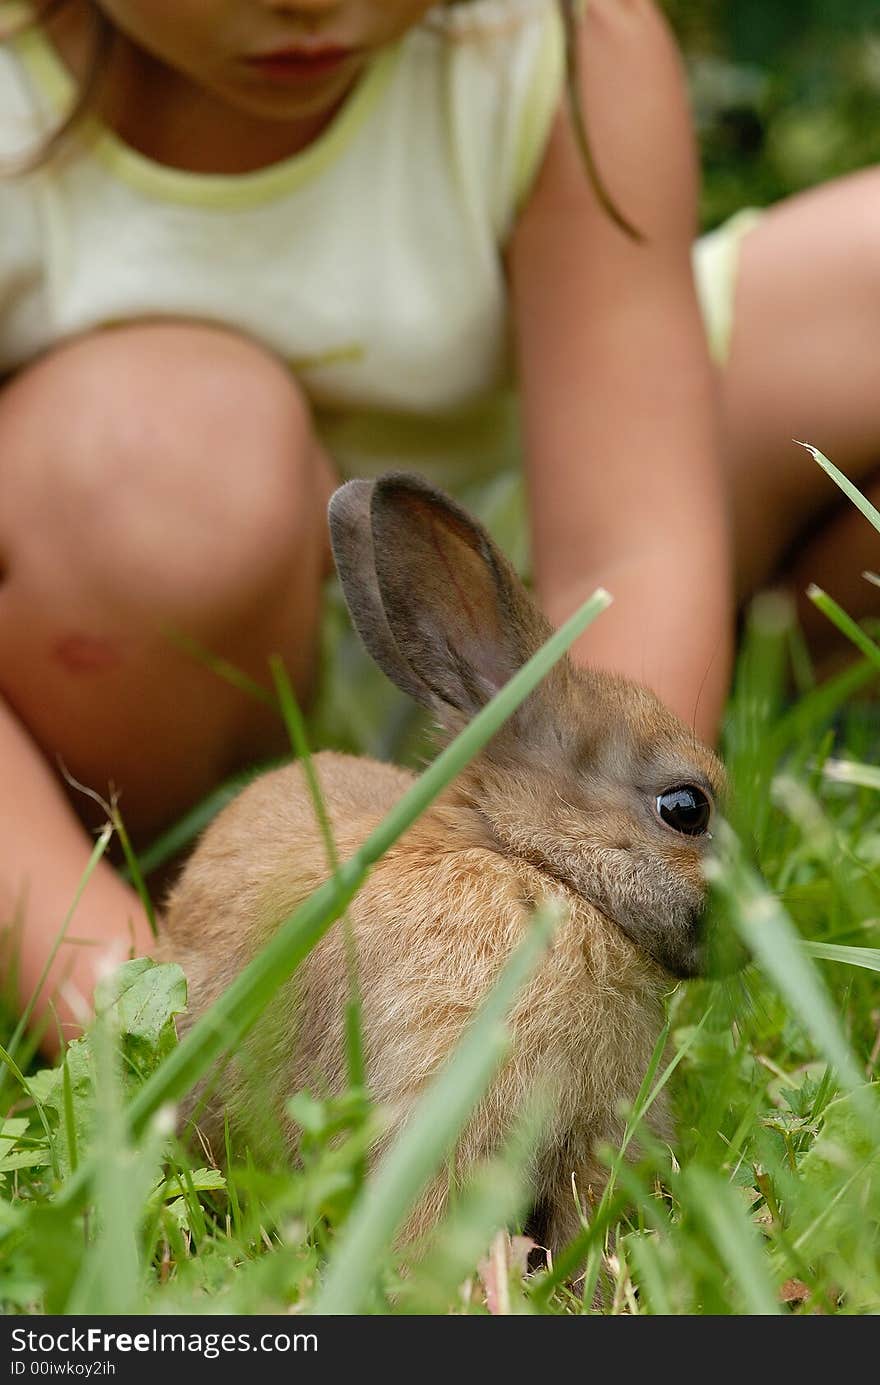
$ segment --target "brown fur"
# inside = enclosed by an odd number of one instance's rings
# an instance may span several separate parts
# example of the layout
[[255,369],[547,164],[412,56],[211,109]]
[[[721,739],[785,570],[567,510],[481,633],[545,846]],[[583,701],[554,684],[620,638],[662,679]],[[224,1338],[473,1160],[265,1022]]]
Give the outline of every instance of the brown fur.
[[[380,861],[350,907],[362,993],[365,1052],[371,1094],[405,1121],[420,1091],[446,1059],[543,900],[566,906],[550,952],[513,1007],[511,1055],[461,1137],[456,1159],[465,1167],[499,1147],[535,1081],[554,1096],[554,1113],[534,1173],[535,1197],[548,1212],[547,1243],[557,1249],[577,1227],[571,1175],[583,1193],[603,1182],[594,1146],[621,1136],[621,1107],[635,1098],[662,1021],[662,994],[671,984],[669,971],[692,973],[700,953],[694,925],[704,896],[701,864],[706,838],[681,836],[658,818],[655,795],[683,782],[721,791],[721,766],[653,696],[629,682],[562,663],[465,772]],[[504,560],[470,518],[418,481],[394,477],[343,487],[330,510],[338,563],[356,623],[381,666],[454,729],[542,642],[548,628]],[[181,964],[190,982],[190,1021],[216,998],[286,916],[328,877],[326,855],[302,771],[296,764],[257,779],[206,831],[169,903],[163,951]],[[205,1117],[210,1134],[226,1105],[237,1128],[266,1129],[295,1090],[339,1091],[345,1084],[343,1017],[349,989],[342,927],[337,924],[309,955],[230,1064]],[[326,751],[314,760],[342,860],[352,854],[412,781],[404,770]],[[444,1203],[445,1179],[437,1179],[413,1216],[410,1232],[429,1226]]]

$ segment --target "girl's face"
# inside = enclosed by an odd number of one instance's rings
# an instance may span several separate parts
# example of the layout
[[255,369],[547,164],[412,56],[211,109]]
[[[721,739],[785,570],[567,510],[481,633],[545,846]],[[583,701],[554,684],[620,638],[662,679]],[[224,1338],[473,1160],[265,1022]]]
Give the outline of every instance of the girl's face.
[[304,116],[316,116],[335,108],[364,65],[378,50],[401,37],[427,10],[435,0],[96,0],[107,19],[132,42],[176,74],[240,112],[265,119],[289,120]]

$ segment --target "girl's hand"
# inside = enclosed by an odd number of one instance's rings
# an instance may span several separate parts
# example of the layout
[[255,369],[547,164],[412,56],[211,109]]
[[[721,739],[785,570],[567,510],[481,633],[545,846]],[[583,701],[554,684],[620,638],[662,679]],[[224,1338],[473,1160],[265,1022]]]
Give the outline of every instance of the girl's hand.
[[615,606],[584,636],[577,653],[582,660],[612,668],[654,688],[685,721],[713,739],[729,673],[731,631],[727,528],[717,447],[715,384],[693,282],[690,251],[695,230],[698,175],[683,71],[668,27],[649,0],[591,0],[578,32],[583,107],[592,148],[604,187],[625,216],[643,234],[642,244],[627,236],[603,210],[587,177],[566,107],[556,117],[541,171],[512,238],[509,258],[524,408],[535,574],[539,595],[550,618],[559,621],[600,582],[615,595]]

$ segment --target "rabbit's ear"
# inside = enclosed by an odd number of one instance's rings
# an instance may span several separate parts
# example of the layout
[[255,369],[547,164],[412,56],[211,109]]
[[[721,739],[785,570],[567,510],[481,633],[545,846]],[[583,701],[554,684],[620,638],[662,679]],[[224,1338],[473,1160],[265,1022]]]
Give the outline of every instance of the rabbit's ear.
[[391,474],[374,483],[370,504],[374,566],[386,624],[398,654],[414,678],[434,694],[434,711],[454,709],[470,716],[490,699],[547,638],[552,630],[524,589],[516,573],[482,528],[460,507],[416,476]]
[[403,658],[389,627],[377,579],[370,509],[375,482],[354,478],[332,493],[328,511],[331,542],[335,563],[352,621],[369,653],[382,670],[395,684],[421,704],[433,707],[431,692],[421,681]]

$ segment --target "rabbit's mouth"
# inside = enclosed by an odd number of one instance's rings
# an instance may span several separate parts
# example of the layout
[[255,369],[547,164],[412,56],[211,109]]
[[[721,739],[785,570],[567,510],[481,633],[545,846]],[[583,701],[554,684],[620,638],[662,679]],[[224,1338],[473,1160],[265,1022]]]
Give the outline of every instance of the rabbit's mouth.
[[647,862],[622,849],[613,849],[597,853],[589,860],[569,861],[562,853],[552,862],[541,850],[520,853],[531,864],[572,891],[602,914],[612,926],[620,929],[639,950],[676,979],[686,979],[705,975],[708,963],[705,928],[706,896],[703,887],[684,882],[652,861]]
[[[655,880],[638,890],[632,889],[633,860],[627,855],[624,869],[619,858],[612,869],[606,869],[608,863],[595,861],[589,870],[567,868],[563,861],[551,861],[539,850],[517,852],[519,857],[596,909],[612,927],[618,928],[643,953],[676,979],[688,979],[705,975],[709,971],[705,927],[706,898],[702,890],[677,884],[678,901],[669,905],[669,879]],[[635,900],[639,896],[653,898],[651,907]]]
[[615,910],[612,920],[641,951],[645,953],[675,979],[691,979],[705,974],[707,963],[704,930],[704,908],[702,902],[698,906],[676,910],[661,922],[637,911]]
[[613,919],[631,941],[674,977],[681,980],[705,977],[719,978],[739,971],[749,960],[749,955],[737,938],[724,934],[711,927],[705,902],[676,911],[659,925],[657,920],[618,910]]

